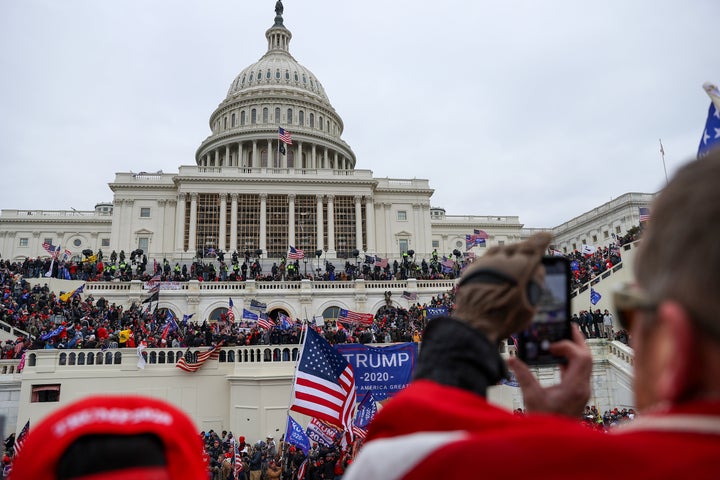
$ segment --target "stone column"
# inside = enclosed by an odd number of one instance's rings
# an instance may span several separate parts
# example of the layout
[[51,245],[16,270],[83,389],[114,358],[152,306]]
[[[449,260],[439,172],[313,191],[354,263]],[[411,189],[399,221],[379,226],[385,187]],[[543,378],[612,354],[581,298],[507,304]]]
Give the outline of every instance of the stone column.
[[288,228],[288,241],[291,246],[296,246],[295,233],[295,194],[288,194],[288,219],[289,223]]
[[317,203],[316,211],[317,223],[317,250],[324,250],[323,217],[323,195],[316,195]]
[[215,150],[214,161],[214,165],[212,166],[216,167],[219,166],[220,159],[219,155],[219,148],[216,148]]
[[328,168],[329,166],[328,150],[329,149],[325,148],[323,150],[323,164],[325,168]]
[[260,215],[259,248],[263,250],[263,254],[266,255],[267,253],[267,244],[266,240],[267,234],[267,193],[259,193],[261,202],[260,209]]
[[366,196],[366,224],[367,246],[367,252],[374,253],[376,248],[375,245],[375,212],[374,201],[372,196]]
[[252,158],[249,163],[252,167],[256,168],[260,166],[258,157],[257,152],[257,141],[253,139],[253,145]]
[[327,195],[328,202],[328,206],[327,210],[328,218],[328,254],[333,257],[336,255],[335,243],[334,226],[334,195]]
[[302,146],[303,146],[302,142],[298,142],[298,155],[295,164],[295,168],[305,169],[310,167],[302,164],[302,159],[303,150]]
[[237,207],[238,193],[230,193],[231,203],[231,209],[230,242],[229,251],[237,251],[237,225],[238,221],[237,214],[238,212]]
[[385,256],[389,257],[394,254],[394,245],[392,241],[392,224],[391,211],[392,203],[383,203],[384,208],[385,226],[385,250],[386,248]]
[[175,245],[175,251],[180,252],[184,251],[184,243],[185,223],[186,197],[186,193],[179,193],[177,197],[176,212],[176,222]]
[[314,143],[312,146],[311,152],[312,157],[311,162],[312,167],[310,168],[314,168],[316,169],[321,168],[317,165],[316,152],[316,147]]
[[355,206],[355,219],[356,241],[356,249],[361,252],[363,251],[362,224],[362,210],[361,201],[362,197],[359,195],[354,196]]
[[230,166],[232,162],[231,163],[230,154],[230,144],[227,144],[226,147],[225,159],[223,163],[223,166]]
[[270,168],[274,168],[276,167],[275,162],[275,157],[276,151],[273,150],[272,145],[272,140],[268,140],[267,143],[267,149],[268,153],[267,158],[267,167]]
[[218,250],[225,251],[226,249],[227,217],[227,193],[219,193],[220,201],[219,224],[219,229],[217,246]]
[[191,199],[190,214],[189,239],[188,250],[193,253],[193,257],[195,254],[197,249],[196,244],[197,217],[197,193],[191,193],[190,195]]
[[237,166],[240,167],[245,167],[246,165],[244,158],[244,147],[243,142],[239,142],[238,145],[238,151]]
[[124,212],[126,217],[126,220],[124,224],[126,226],[125,233],[125,237],[124,244],[126,248],[131,250],[137,248],[133,241],[132,234],[133,230],[136,230],[133,227],[135,224],[133,216],[133,210],[134,200],[130,199],[126,199],[125,202]]

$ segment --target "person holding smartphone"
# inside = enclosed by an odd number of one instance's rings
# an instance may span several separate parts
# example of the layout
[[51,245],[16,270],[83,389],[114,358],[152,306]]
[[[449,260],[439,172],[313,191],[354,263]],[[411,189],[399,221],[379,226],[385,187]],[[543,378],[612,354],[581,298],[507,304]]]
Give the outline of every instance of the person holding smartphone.
[[[456,310],[452,317],[431,319],[425,334],[413,383],[387,403],[370,425],[366,442],[344,479],[527,478],[540,479],[717,478],[720,462],[720,242],[720,149],[683,167],[655,200],[636,260],[637,285],[619,288],[614,301],[621,326],[630,332],[630,343],[634,350],[634,390],[640,415],[627,425],[604,434],[581,426],[578,420],[589,398],[592,357],[578,328],[571,329],[571,340],[563,339],[548,347],[553,356],[563,358],[561,383],[543,388],[522,360],[512,357],[509,362],[521,387],[528,415],[520,416],[486,402],[486,389],[504,376],[505,365],[497,350],[498,343],[510,335],[527,330],[538,311],[537,286],[545,286],[542,259],[551,237],[540,233],[521,243],[490,249],[465,272],[457,285]],[[623,456],[620,464],[592,461]]]

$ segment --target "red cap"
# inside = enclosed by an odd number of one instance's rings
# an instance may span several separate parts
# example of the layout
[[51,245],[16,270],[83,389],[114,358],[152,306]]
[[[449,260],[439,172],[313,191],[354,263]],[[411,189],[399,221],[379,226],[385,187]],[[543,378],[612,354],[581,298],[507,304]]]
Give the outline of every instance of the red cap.
[[132,471],[134,479],[153,478],[162,478],[165,471],[167,478],[175,480],[206,480],[207,473],[202,456],[202,444],[192,420],[183,412],[166,402],[155,398],[136,396],[93,396],[71,404],[54,412],[30,430],[22,450],[14,461],[10,478],[16,480],[36,478],[55,480],[58,463],[63,454],[71,444],[85,435],[129,435],[152,434],[163,443],[167,465],[160,467],[136,467],[129,458],[126,469],[94,474],[87,478],[102,480],[118,478],[118,473]]

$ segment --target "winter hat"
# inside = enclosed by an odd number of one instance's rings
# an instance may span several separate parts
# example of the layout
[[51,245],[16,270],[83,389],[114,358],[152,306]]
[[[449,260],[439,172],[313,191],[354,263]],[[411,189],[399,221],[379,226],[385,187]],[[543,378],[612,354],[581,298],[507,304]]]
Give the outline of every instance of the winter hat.
[[111,480],[123,478],[138,480],[198,480],[208,478],[202,456],[202,444],[196,434],[197,430],[189,417],[177,408],[163,401],[149,397],[131,396],[93,396],[73,403],[54,412],[30,430],[22,449],[13,463],[10,480],[38,478],[51,480],[74,479]]

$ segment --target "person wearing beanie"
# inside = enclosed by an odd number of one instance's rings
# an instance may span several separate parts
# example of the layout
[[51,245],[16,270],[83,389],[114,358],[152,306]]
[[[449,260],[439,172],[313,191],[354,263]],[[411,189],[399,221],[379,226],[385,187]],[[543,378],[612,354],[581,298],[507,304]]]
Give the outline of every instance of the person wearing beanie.
[[9,480],[45,479],[51,480],[207,480],[207,469],[203,460],[203,448],[192,420],[183,412],[166,402],[154,398],[138,396],[92,396],[63,407],[48,416],[31,429],[13,463]]
[[[487,389],[505,376],[505,365],[496,348],[508,335],[521,332],[528,326],[535,312],[533,291],[544,281],[541,260],[551,236],[541,233],[517,244],[492,248],[462,275],[457,284],[456,309],[451,317],[431,319],[425,332],[413,382],[384,405],[369,426],[366,442],[342,479],[530,478],[535,479],[642,479],[717,479],[720,462],[720,299],[720,250],[718,242],[720,235],[720,148],[682,167],[655,199],[635,259],[636,284],[620,285],[612,298],[620,325],[628,331],[633,355],[633,386],[638,414],[632,421],[606,432],[582,426],[580,418],[590,396],[593,359],[577,326],[573,327],[572,340],[562,340],[549,346],[551,354],[565,358],[558,384],[541,385],[529,367],[514,356],[508,360],[523,394],[525,415],[515,415],[486,401]],[[589,454],[596,459],[615,458],[622,452],[622,468],[587,460]],[[594,406],[589,411],[591,419],[601,418]]]

